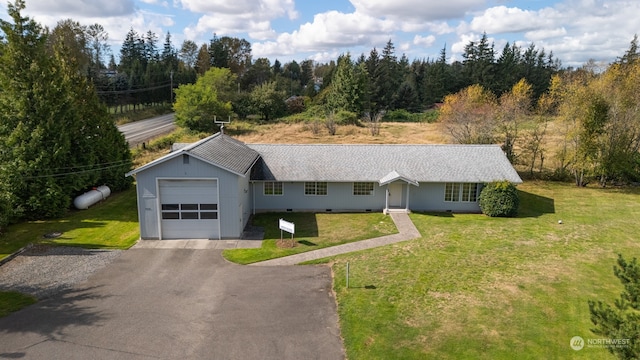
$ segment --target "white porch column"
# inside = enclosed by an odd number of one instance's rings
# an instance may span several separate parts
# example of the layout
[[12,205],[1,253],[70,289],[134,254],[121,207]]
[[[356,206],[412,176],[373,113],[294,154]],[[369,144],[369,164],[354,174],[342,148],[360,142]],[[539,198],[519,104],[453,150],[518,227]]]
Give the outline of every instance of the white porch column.
[[407,190],[406,193],[406,205],[405,209],[408,213],[409,209],[409,202],[410,184],[408,183],[406,183]]
[[385,192],[385,207],[383,212],[385,215],[388,211],[389,207],[388,202],[389,204],[389,184],[387,184]]

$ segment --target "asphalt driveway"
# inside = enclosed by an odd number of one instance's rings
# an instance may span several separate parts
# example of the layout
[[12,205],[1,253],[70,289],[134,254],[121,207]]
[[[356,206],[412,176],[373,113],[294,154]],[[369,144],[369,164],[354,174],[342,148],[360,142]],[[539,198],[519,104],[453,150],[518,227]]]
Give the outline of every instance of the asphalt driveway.
[[294,266],[252,267],[230,264],[221,257],[221,250],[157,249],[132,249],[125,252],[109,265],[72,289],[0,319],[0,358],[19,359],[338,359],[344,358],[334,298],[332,294],[330,268],[321,266]]

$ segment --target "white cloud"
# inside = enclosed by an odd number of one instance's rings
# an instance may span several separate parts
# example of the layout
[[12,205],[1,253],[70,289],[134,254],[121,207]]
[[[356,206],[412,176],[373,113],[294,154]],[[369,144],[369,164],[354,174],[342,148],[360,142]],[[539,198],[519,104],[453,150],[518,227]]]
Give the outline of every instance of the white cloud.
[[272,19],[284,16],[286,15],[289,19],[293,19],[297,18],[298,14],[293,0],[199,0],[178,0],[182,7],[195,13],[212,14],[223,14],[232,16],[249,15],[261,19]]
[[485,32],[494,34],[507,33],[516,33],[526,31],[532,31],[552,25],[548,17],[542,17],[538,12],[534,11],[523,10],[518,8],[508,8],[504,6],[500,6],[490,8],[484,11],[482,15],[473,18],[470,24],[471,30],[478,32]]
[[411,19],[420,19],[425,21],[455,19],[464,17],[467,12],[481,7],[487,1],[483,0],[458,0],[436,1],[412,0],[350,0],[357,12],[361,12],[375,17],[388,18]]
[[338,52],[319,52],[310,56],[309,59],[319,63],[327,63],[333,60],[334,61],[342,54]]
[[271,20],[286,16],[290,19],[295,19],[298,15],[293,0],[177,0],[183,8],[196,13],[203,13],[196,25],[189,26],[183,30],[187,38],[196,39],[216,33],[217,34],[227,34],[248,33],[251,38],[260,41],[275,38],[277,34],[271,26]]
[[424,37],[420,35],[415,35],[415,36],[413,40],[413,45],[417,45],[425,47],[429,47],[433,46],[436,40],[435,36],[431,35]]
[[552,5],[535,10],[529,10],[513,7],[495,6],[478,13],[457,26],[458,39],[452,46],[453,57],[459,60],[465,45],[472,41],[477,41],[484,31],[495,38],[496,48],[507,41],[526,47],[533,43],[539,49],[544,49],[547,53],[551,52],[567,66],[580,66],[590,59],[598,61],[611,61],[624,52],[633,36],[638,30],[636,17],[640,10],[640,1],[618,0],[558,0]]
[[546,29],[529,31],[524,34],[525,38],[532,41],[539,41],[551,38],[563,37],[567,34],[567,30],[563,27],[552,29]]
[[257,57],[266,57],[278,54],[291,54],[297,52],[323,52],[338,48],[351,48],[367,44],[383,43],[387,41],[395,28],[393,22],[372,17],[359,13],[346,14],[334,11],[316,14],[312,22],[301,25],[298,30],[288,33],[280,34],[276,41],[253,44],[253,51]]
[[25,11],[28,13],[62,17],[74,18],[79,17],[101,17],[124,16],[133,14],[135,10],[134,1],[130,0],[87,1],[85,0],[58,0],[54,1],[48,0],[31,0],[26,3]]

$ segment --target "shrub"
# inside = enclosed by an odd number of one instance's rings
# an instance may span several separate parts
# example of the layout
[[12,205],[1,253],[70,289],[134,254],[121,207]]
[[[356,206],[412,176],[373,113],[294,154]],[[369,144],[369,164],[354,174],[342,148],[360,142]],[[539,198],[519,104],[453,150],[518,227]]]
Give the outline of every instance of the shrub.
[[285,100],[285,102],[287,109],[287,113],[290,114],[295,114],[304,112],[306,108],[305,102],[305,98],[301,96],[293,96]]
[[384,121],[397,122],[409,122],[413,121],[413,118],[411,113],[404,109],[396,109],[398,110],[393,110],[386,113],[383,119]]
[[516,187],[512,183],[506,181],[486,183],[480,194],[479,203],[481,209],[484,214],[491,217],[513,217],[517,215],[519,203],[519,199]]
[[386,113],[382,121],[387,122],[401,122],[405,123],[407,122],[418,123],[431,123],[436,122],[438,118],[438,114],[437,110],[429,110],[422,112],[412,113],[404,109],[396,109],[398,110],[393,110]]
[[359,125],[358,117],[357,114],[349,111],[343,110],[339,110],[335,115],[335,119],[337,123],[337,124],[344,125]]

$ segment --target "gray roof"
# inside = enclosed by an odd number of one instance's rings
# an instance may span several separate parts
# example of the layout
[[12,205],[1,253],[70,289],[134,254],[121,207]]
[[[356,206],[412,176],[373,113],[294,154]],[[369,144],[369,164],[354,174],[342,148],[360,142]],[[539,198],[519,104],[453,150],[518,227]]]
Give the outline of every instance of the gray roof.
[[249,171],[260,155],[254,150],[248,147],[242,142],[225,135],[218,133],[208,138],[204,141],[197,143],[193,146],[185,148],[187,153],[210,163],[215,164],[239,174],[245,174]]
[[337,145],[331,144],[313,145],[248,144],[247,146],[259,153],[262,159],[252,173],[251,178],[255,180],[348,182],[358,181],[386,183],[399,179],[411,182],[470,182],[475,183],[507,180],[513,183],[523,182],[498,145]]
[[211,164],[243,176],[249,172],[254,164],[259,158],[259,154],[254,150],[248,147],[242,142],[220,133],[218,133],[192,144],[176,144],[176,146],[172,146],[172,152],[126,174],[126,176],[130,176],[163,162],[181,155],[186,154],[194,157]]
[[498,145],[353,145],[317,144],[313,145],[285,144],[245,144],[228,136],[218,133],[195,143],[175,146],[173,152],[132,171],[126,175],[130,176],[184,153],[242,176],[251,171],[251,180],[293,181],[361,182],[377,182],[382,185],[398,180],[406,181],[415,185],[419,182],[469,182],[474,183],[506,180],[516,184],[522,181]]

